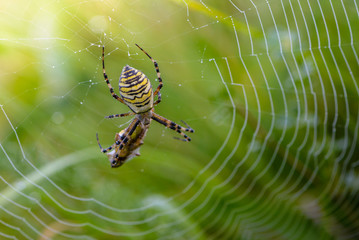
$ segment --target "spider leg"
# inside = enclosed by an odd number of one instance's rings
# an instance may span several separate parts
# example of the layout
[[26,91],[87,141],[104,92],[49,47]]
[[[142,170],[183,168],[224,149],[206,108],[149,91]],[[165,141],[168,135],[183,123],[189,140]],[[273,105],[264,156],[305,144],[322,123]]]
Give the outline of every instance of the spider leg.
[[107,75],[105,70],[104,55],[104,45],[102,48],[102,60],[103,72],[104,78],[110,90],[111,95],[117,100],[124,104],[125,104],[123,100],[115,93],[114,94],[114,90],[110,83]]
[[118,114],[106,116],[105,118],[115,118],[128,116],[135,115],[135,113],[133,112],[127,112],[129,113]]
[[174,122],[163,117],[153,112],[151,118],[156,121],[169,128],[175,131],[180,134],[184,137],[183,141],[192,141],[190,140],[192,139],[182,132],[184,131],[193,133],[194,131],[193,129],[188,126],[185,122],[183,122],[186,126],[188,128],[185,128],[179,125]]
[[119,139],[115,143],[115,145],[119,146],[119,150],[123,149],[123,148],[127,143],[129,139],[140,123],[140,120],[138,118],[134,118],[133,120]]
[[116,143],[106,149],[102,148],[102,147],[99,141],[98,134],[97,132],[96,134],[97,142],[100,148],[102,153],[105,153],[113,149],[116,145]]
[[[154,106],[155,106],[161,102],[161,93],[158,91],[157,95],[158,97],[156,101],[154,102]],[[155,95],[154,94],[154,96],[155,96]]]
[[154,97],[155,96],[157,95],[158,97],[156,101],[155,103],[154,101],[154,106],[161,102],[161,95],[160,91],[163,85],[163,83],[161,77],[161,76],[157,62],[144,50],[138,45],[136,43],[135,45],[148,56],[153,63],[154,64],[157,75],[157,76],[159,83],[158,87],[157,88],[154,93]]

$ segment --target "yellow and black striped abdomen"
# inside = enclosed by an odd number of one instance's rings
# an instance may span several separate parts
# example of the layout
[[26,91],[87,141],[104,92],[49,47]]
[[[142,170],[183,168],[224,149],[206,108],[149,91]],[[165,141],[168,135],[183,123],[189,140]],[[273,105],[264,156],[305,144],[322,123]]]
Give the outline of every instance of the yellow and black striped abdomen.
[[143,72],[127,65],[123,68],[119,82],[119,91],[122,98],[127,105],[133,112],[138,113],[147,112],[153,108],[153,93],[151,84],[149,80]]

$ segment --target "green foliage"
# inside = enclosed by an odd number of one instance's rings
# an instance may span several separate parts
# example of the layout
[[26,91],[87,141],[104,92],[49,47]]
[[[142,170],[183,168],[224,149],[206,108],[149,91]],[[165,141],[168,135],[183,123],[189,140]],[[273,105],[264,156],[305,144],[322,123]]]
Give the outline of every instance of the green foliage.
[[[249,1],[213,1],[174,0],[170,1],[64,1],[8,2],[2,7],[0,21],[3,36],[0,40],[0,187],[0,238],[37,239],[92,239],[209,239],[350,239],[358,235],[358,146],[359,106],[358,75],[357,13],[352,2],[333,1],[329,4],[318,1],[271,1],[260,3]],[[102,76],[101,45],[105,46],[106,71],[116,92],[122,67],[127,64],[144,72],[156,87],[156,76],[152,62],[134,46],[136,42],[158,61],[163,80],[162,101],[155,109],[158,114],[179,123],[182,118],[195,130],[189,143],[174,139],[178,134],[153,121],[141,150],[141,155],[117,169],[111,169],[106,155],[100,152],[95,139],[98,131],[103,147],[113,145],[115,133],[127,127],[131,118],[103,119],[108,115],[129,112],[128,108],[112,98]]]

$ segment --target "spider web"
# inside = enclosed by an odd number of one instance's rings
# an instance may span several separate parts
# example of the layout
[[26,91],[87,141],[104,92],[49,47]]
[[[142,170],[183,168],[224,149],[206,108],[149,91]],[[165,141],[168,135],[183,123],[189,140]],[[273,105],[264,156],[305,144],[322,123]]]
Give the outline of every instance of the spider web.
[[[2,29],[1,45],[0,144],[0,236],[4,239],[182,239],[358,239],[359,172],[358,131],[359,127],[358,42],[359,7],[355,0],[322,1],[318,0],[236,1],[191,0],[153,1],[22,1],[5,3],[0,18]],[[99,151],[95,136],[98,131],[103,146],[112,145],[115,133],[127,126],[132,118],[104,119],[107,115],[127,112],[127,108],[112,98],[103,79],[101,63],[101,45],[105,46],[106,70],[115,89],[122,67],[127,64],[143,71],[152,81],[153,86],[157,86],[153,63],[135,47],[134,42],[144,48],[159,64],[164,83],[161,102],[156,108],[157,113],[176,122],[183,119],[195,130],[190,143],[175,140],[176,133],[153,122],[141,150],[141,155],[118,169],[111,169],[106,156]]]

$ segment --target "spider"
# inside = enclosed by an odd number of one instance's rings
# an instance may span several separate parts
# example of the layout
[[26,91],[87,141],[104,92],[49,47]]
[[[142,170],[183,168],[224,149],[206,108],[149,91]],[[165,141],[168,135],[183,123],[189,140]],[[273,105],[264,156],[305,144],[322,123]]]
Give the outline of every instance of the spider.
[[[113,98],[129,107],[131,111],[126,113],[118,114],[107,116],[104,118],[115,118],[136,115],[128,127],[115,135],[115,143],[111,146],[105,149],[101,146],[98,138],[98,134],[96,134],[98,144],[102,153],[107,153],[112,168],[118,167],[128,160],[139,155],[139,148],[143,143],[144,138],[152,120],[154,120],[163,125],[175,131],[184,137],[179,140],[188,141],[192,140],[183,132],[195,132],[192,128],[183,121],[186,128],[179,125],[174,122],[159,115],[154,112],[154,107],[161,102],[161,95],[160,91],[163,85],[158,65],[156,61],[145,51],[139,45],[135,44],[143,53],[147,55],[149,59],[153,62],[157,76],[159,84],[155,91],[153,92],[151,84],[146,75],[140,71],[127,65],[122,69],[121,75],[119,81],[119,89],[120,97],[115,93],[111,85],[105,70],[104,55],[104,45],[102,48],[102,57],[103,75]],[[157,100],[154,101],[155,96],[157,96]]]

